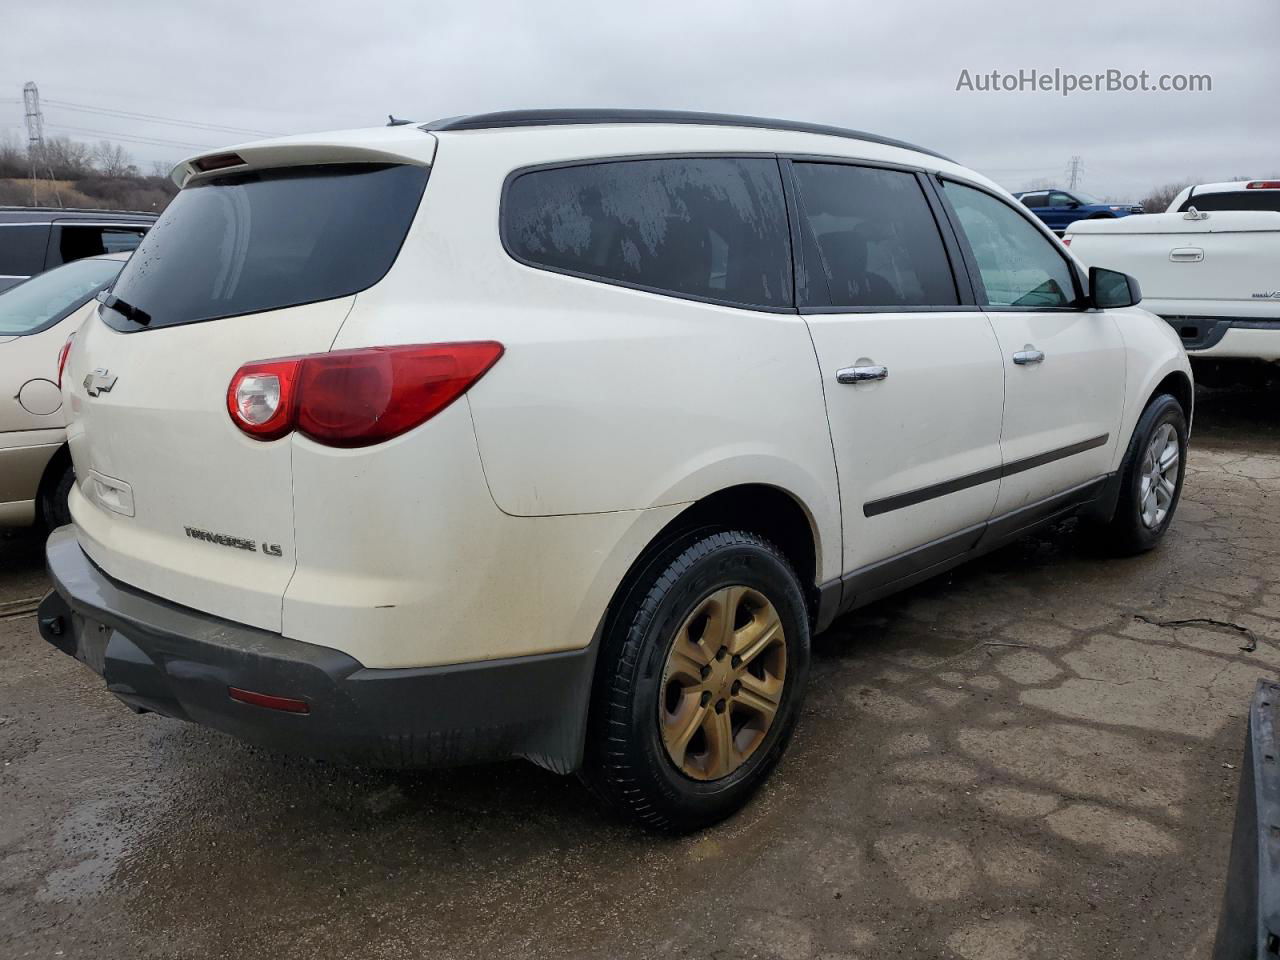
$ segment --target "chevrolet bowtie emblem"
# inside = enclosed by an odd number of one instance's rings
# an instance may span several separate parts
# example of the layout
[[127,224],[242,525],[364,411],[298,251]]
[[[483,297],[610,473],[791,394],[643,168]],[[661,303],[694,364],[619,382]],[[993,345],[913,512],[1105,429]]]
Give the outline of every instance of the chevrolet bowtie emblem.
[[86,392],[90,397],[97,397],[101,393],[110,392],[117,380],[117,376],[110,374],[107,369],[99,368],[93,371],[84,378],[83,385]]

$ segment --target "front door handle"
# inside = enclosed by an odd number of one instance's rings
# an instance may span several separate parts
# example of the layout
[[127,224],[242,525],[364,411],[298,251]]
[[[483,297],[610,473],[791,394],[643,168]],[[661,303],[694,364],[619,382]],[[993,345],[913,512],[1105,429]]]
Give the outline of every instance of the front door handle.
[[839,369],[836,374],[837,382],[843,384],[854,384],[873,381],[885,380],[888,375],[888,367],[881,365],[863,365]]
[[1039,364],[1045,359],[1045,355],[1042,351],[1031,348],[1029,344],[1026,349],[1013,353],[1013,359],[1014,363],[1020,365],[1026,365]]

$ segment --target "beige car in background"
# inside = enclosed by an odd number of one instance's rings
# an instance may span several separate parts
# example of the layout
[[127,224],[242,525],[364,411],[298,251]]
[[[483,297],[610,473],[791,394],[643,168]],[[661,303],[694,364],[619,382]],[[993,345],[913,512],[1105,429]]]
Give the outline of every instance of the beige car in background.
[[39,522],[52,527],[70,522],[66,499],[75,476],[67,449],[59,379],[62,348],[96,306],[96,295],[112,283],[130,254],[118,253],[83,259],[49,270],[0,293],[0,526],[24,526]]

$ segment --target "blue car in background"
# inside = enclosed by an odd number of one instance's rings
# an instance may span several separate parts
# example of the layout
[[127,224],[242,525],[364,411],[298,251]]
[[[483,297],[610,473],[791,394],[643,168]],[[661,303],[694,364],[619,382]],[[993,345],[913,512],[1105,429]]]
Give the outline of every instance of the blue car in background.
[[1078,190],[1072,191],[1054,188],[1018,192],[1013,194],[1056,233],[1060,234],[1073,222],[1084,219],[1116,218],[1145,212],[1140,204],[1123,203],[1117,204],[1104,203]]

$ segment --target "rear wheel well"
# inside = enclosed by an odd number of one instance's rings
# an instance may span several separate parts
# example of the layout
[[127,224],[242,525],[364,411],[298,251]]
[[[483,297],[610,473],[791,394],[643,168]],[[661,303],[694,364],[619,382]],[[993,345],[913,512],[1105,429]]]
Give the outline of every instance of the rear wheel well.
[[762,484],[749,484],[727,488],[696,501],[666,525],[654,538],[632,565],[618,589],[610,606],[612,612],[625,596],[632,581],[666,550],[695,532],[732,529],[754,533],[773,543],[786,557],[800,579],[811,617],[817,609],[817,542],[809,515],[793,496],[779,488]]

